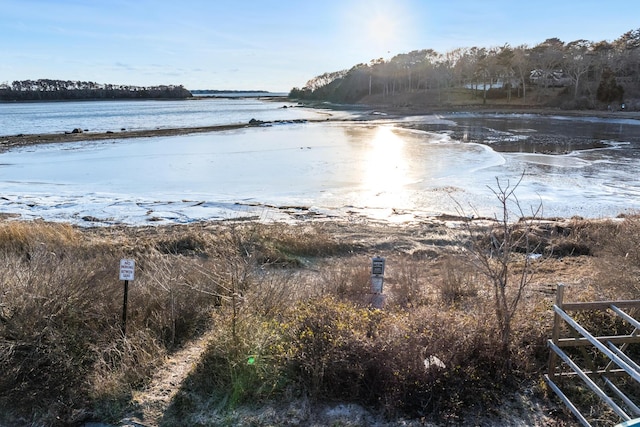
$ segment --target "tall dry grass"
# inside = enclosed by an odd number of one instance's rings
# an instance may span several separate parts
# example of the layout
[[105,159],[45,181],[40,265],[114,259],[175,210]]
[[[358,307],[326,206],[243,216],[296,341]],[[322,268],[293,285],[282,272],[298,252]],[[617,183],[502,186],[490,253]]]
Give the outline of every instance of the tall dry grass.
[[[91,239],[84,233],[67,225],[14,222],[0,226],[0,368],[3,374],[0,378],[0,404],[11,423],[19,424],[31,419],[63,424],[76,422],[91,414],[114,414],[123,408],[133,388],[143,385],[166,354],[206,328],[210,322],[210,311],[220,286],[217,278],[208,272],[216,270],[215,261],[168,255],[146,246],[138,253],[125,245],[110,245],[102,239]],[[122,335],[123,284],[118,279],[119,258],[135,256],[137,264],[136,278],[130,286],[126,338]]]
[[610,291],[625,298],[636,299],[640,293],[640,237],[640,216],[631,216],[621,221],[604,221],[588,228],[585,232],[591,240],[597,242],[597,251],[600,267],[597,279],[602,285],[603,292]]
[[[549,296],[530,292],[514,320],[512,362],[506,371],[503,356],[496,350],[499,340],[486,285],[463,254],[440,256],[436,253],[422,260],[389,247],[385,281],[386,305],[382,311],[370,307],[370,258],[382,248],[369,248],[358,239],[336,238],[328,225],[232,224],[178,226],[170,228],[83,230],[66,225],[16,222],[0,225],[0,367],[4,375],[0,377],[0,423],[64,425],[90,420],[116,422],[129,412],[132,392],[146,384],[167,355],[207,330],[210,337],[202,357],[165,416],[165,424],[195,424],[204,417],[244,405],[279,399],[341,400],[360,403],[391,416],[419,417],[454,423],[468,409],[492,407],[527,381],[534,381],[545,368],[548,355],[545,343],[552,323]],[[615,233],[619,224],[597,232],[583,223],[565,236],[556,236],[553,245],[587,243],[594,254],[620,261],[621,249],[608,249],[597,234]],[[117,276],[120,257],[136,259],[136,278],[130,285],[127,335],[121,335],[123,287]],[[543,397],[542,387],[533,387],[533,392]],[[640,233],[632,228],[616,235]]]

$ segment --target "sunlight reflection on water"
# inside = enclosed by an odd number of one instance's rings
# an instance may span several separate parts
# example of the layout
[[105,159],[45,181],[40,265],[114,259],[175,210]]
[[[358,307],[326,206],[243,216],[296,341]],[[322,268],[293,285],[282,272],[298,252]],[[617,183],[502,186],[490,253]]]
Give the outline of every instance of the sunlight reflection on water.
[[487,146],[453,141],[446,134],[403,129],[388,124],[346,122],[295,124],[184,136],[28,147],[0,154],[0,212],[17,213],[26,217],[80,222],[87,217],[100,219],[105,223],[187,222],[205,219],[225,219],[239,215],[259,215],[281,220],[291,210],[340,216],[357,215],[394,221],[423,218],[444,213],[457,213],[462,206],[468,212],[492,217],[498,206],[491,188],[495,188],[496,178],[514,183],[524,174],[518,194],[526,209],[542,202],[546,216],[613,216],[629,208],[639,209],[638,157],[621,157],[620,147],[554,156],[531,153],[497,153]]
[[359,204],[365,205],[370,202],[372,194],[376,197],[376,205],[383,206],[388,208],[405,205],[409,195],[405,187],[412,182],[405,146],[406,142],[394,132],[392,126],[380,126],[374,132],[364,152],[363,157],[362,199]]

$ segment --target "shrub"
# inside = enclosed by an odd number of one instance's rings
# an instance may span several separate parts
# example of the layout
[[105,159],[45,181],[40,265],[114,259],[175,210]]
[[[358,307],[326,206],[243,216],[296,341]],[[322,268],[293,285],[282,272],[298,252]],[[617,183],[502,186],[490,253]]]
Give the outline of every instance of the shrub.
[[341,399],[377,407],[392,415],[420,416],[438,414],[442,416],[459,411],[463,406],[484,403],[494,399],[501,386],[497,380],[506,374],[499,369],[503,362],[494,350],[497,344],[495,331],[484,316],[470,315],[457,311],[444,311],[439,307],[422,307],[418,309],[389,312],[358,307],[329,298],[322,298],[309,303],[301,304],[285,314],[286,341],[289,347],[289,378],[297,378],[307,392],[316,398]]
[[357,304],[366,304],[371,291],[370,284],[370,260],[367,258],[358,258],[347,260],[339,265],[323,266],[319,286],[322,290],[322,294],[335,295],[342,300],[347,300]]
[[478,279],[478,274],[469,263],[463,258],[451,255],[444,258],[440,263],[440,281],[437,285],[440,299],[444,304],[452,304],[460,302],[463,298],[476,296],[478,292],[477,287]]
[[346,253],[352,250],[352,246],[338,241],[329,233],[324,230],[322,224],[306,225],[296,225],[284,226],[280,224],[256,227],[252,226],[245,228],[243,238],[249,243],[248,252],[254,252],[258,263],[286,267],[299,267],[303,265],[306,258],[317,257],[323,257]]

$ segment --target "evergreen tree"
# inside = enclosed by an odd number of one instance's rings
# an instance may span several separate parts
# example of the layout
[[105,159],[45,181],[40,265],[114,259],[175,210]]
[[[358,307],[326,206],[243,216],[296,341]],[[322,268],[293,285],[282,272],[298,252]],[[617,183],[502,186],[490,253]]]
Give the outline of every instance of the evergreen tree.
[[609,103],[616,101],[617,102],[622,102],[624,92],[624,88],[617,83],[614,73],[609,69],[605,69],[602,74],[600,83],[599,84],[596,95],[598,100],[602,102]]

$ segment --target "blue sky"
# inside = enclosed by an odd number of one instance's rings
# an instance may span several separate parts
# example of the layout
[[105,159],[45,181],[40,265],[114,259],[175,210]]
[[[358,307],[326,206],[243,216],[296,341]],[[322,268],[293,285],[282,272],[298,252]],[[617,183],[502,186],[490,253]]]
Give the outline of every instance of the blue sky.
[[190,0],[0,0],[0,83],[16,80],[45,78],[139,85],[182,84],[191,89],[257,89],[285,92],[324,72],[341,70],[380,57],[386,58],[416,49],[431,48],[442,53],[460,47],[491,47],[505,44],[534,46],[548,38],[557,37],[566,42],[582,39],[593,41],[613,40],[629,30],[640,28],[640,0],[566,0],[562,1],[478,0]]

